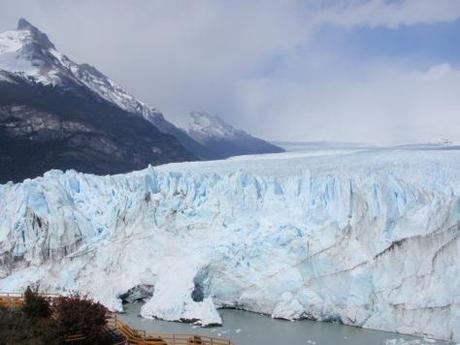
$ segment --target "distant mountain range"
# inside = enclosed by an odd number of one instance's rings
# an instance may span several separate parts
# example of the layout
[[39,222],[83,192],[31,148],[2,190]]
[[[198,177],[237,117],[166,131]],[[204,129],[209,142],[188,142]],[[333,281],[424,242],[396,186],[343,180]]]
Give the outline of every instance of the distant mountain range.
[[[39,175],[50,169],[75,169],[79,171],[100,174],[120,173],[142,168],[149,164],[159,164],[178,161],[225,158],[232,155],[283,151],[281,149],[233,128],[214,116],[192,113],[193,127],[188,130],[181,129],[166,120],[162,113],[137,99],[94,67],[87,64],[77,64],[59,52],[46,35],[24,19],[20,19],[16,30],[0,33],[0,183],[11,180],[16,181]],[[221,129],[226,129],[223,137],[217,135]],[[213,119],[206,123],[205,118]],[[213,124],[219,128],[212,128]]]
[[252,136],[240,129],[236,129],[218,117],[204,112],[191,112],[189,122],[185,129],[190,137],[203,146],[206,147],[208,156],[215,158],[226,158],[232,156],[250,154],[273,153],[284,152],[284,149],[258,138]]
[[284,149],[284,150],[292,152],[332,150],[344,150],[342,149],[351,150],[358,149],[391,150],[397,149],[406,150],[414,149],[415,150],[457,150],[460,148],[460,144],[451,141],[446,139],[424,143],[415,143],[392,145],[378,145],[365,143],[349,142],[325,141],[275,141],[272,143]]
[[376,148],[380,147],[375,145],[364,143],[349,142],[329,141],[274,141],[273,144],[283,148],[284,150],[289,151],[299,151],[322,150],[350,149],[365,149]]

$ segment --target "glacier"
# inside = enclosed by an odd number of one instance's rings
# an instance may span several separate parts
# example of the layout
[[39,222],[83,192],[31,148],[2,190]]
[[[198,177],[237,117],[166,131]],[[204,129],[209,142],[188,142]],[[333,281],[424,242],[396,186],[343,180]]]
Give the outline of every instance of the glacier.
[[76,290],[89,295],[114,310],[122,311],[122,296],[136,287],[153,287],[141,311],[143,317],[196,322],[205,325],[222,323],[217,309],[224,307],[239,308],[291,320],[306,318],[323,321],[336,321],[355,326],[460,341],[460,151],[455,149],[424,150],[384,149],[350,149],[288,153],[238,157],[221,161],[174,163],[121,175],[97,176],[68,171],[50,171],[42,177],[16,184],[8,183],[0,186],[0,291],[17,291],[34,282],[49,291],[65,293]]

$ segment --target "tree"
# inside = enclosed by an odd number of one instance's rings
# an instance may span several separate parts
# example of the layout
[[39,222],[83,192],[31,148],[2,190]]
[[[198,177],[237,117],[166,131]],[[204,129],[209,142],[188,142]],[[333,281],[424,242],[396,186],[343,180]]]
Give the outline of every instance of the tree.
[[107,309],[101,304],[78,294],[74,294],[69,296],[61,296],[55,299],[53,305],[55,316],[57,331],[62,337],[79,334],[85,337],[84,343],[89,344],[96,344],[101,343],[101,337],[106,323]]
[[28,286],[24,294],[24,302],[22,310],[27,317],[32,318],[49,318],[51,314],[51,308],[49,303],[45,297],[39,294],[39,285],[31,285],[33,286]]

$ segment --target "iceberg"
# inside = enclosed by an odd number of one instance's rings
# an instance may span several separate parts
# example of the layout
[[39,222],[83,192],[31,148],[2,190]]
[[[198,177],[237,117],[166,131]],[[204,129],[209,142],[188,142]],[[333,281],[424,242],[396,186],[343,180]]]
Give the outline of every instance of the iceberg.
[[113,310],[123,310],[122,299],[130,291],[149,291],[141,313],[145,317],[194,322],[204,325],[222,323],[217,309],[224,307],[238,308],[287,319],[308,319],[340,322],[350,325],[450,340],[460,341],[460,150],[359,149],[302,152],[240,157],[219,161],[176,163],[153,167],[123,175],[98,176],[68,171],[49,171],[42,177],[16,184],[11,183],[0,185],[0,291],[18,291],[33,282],[39,282],[42,288],[55,292],[81,291],[100,301]]

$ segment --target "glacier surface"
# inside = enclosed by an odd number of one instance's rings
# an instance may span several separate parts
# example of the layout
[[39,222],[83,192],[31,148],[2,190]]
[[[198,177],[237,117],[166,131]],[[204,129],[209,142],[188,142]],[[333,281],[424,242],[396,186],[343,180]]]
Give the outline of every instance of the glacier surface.
[[328,321],[338,321],[351,325],[460,341],[460,247],[459,243],[460,189],[460,151],[456,150],[335,150],[239,157],[222,161],[167,164],[123,175],[98,176],[52,170],[42,177],[16,184],[0,185],[0,291],[17,291],[32,282],[40,282],[42,288],[59,292],[78,290],[88,294],[115,310],[122,310],[122,296],[135,287],[152,286],[152,292],[142,309],[143,317],[195,321],[205,324],[221,323],[218,307],[235,307],[288,319],[307,318]]

